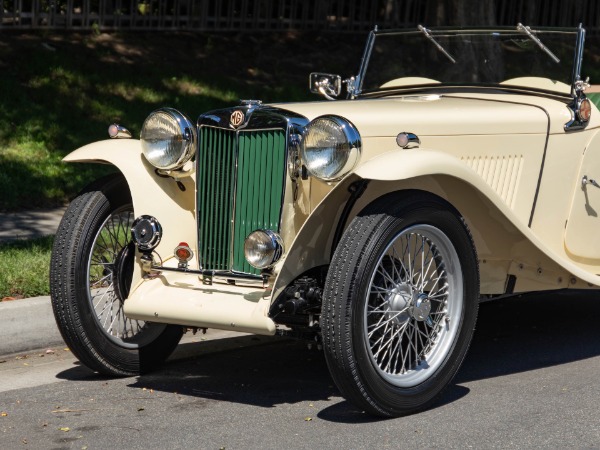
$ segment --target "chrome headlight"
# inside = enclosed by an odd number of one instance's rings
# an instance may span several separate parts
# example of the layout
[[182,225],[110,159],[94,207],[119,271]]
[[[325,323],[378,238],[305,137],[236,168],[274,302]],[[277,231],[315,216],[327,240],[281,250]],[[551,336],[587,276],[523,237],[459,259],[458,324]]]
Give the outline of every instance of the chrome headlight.
[[195,127],[187,117],[171,107],[153,111],[145,120],[141,132],[142,150],[146,158],[151,164],[159,169],[168,170],[179,169],[194,155],[196,136]]
[[245,257],[249,264],[254,267],[260,269],[264,269],[273,266],[281,257],[283,253],[283,242],[280,236],[271,230],[265,229],[260,229],[254,231],[247,236],[244,245],[244,249]]
[[360,156],[361,148],[361,141],[360,136],[354,125],[347,120],[338,116],[329,115],[316,118],[307,125],[301,149],[303,162],[310,173],[316,177],[327,181],[331,181],[340,179],[354,168]]

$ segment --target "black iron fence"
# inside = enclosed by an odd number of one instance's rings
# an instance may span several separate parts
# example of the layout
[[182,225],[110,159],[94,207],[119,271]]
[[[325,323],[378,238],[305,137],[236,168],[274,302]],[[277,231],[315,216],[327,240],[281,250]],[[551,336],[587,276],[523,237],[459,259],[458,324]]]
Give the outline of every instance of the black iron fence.
[[535,25],[570,26],[583,22],[588,29],[600,29],[600,2],[594,0],[364,0],[165,0],[0,0],[0,29],[106,29],[223,31],[244,30],[326,30],[355,31],[369,29],[376,24],[387,27],[415,26],[418,22],[432,25],[482,24],[514,25],[520,21]]

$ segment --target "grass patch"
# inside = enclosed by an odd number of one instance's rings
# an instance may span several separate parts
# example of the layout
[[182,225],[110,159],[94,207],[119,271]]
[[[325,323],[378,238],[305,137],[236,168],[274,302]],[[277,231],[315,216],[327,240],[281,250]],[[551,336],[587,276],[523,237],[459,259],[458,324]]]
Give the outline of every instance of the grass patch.
[[207,35],[188,33],[87,33],[48,31],[37,32],[4,31],[0,48],[0,188],[0,210],[8,211],[64,204],[89,182],[107,173],[111,169],[98,165],[64,164],[61,159],[76,148],[94,141],[107,139],[107,127],[115,121],[128,128],[137,138],[145,116],[161,106],[172,106],[194,119],[206,111],[238,104],[239,99],[259,99],[265,102],[297,101],[318,98],[308,93],[307,82],[310,71],[327,71],[350,75],[356,71],[365,36],[352,39],[334,34],[295,33],[231,34]]
[[[137,139],[143,121],[151,111],[163,106],[174,107],[194,120],[201,114],[214,109],[238,105],[240,99],[258,99],[266,103],[321,99],[308,93],[308,74],[315,70],[350,76],[356,72],[364,42],[364,35],[353,37],[322,33],[238,33],[207,35],[188,33],[97,33],[65,32],[44,30],[39,32],[3,30],[0,51],[0,212],[61,205],[69,201],[86,184],[114,170],[105,165],[61,163],[63,157],[80,146],[107,138],[107,127],[115,121],[128,128]],[[5,297],[30,297],[49,294],[48,274],[53,237],[0,243],[0,300]]]
[[54,236],[47,236],[39,238],[0,243],[0,301],[5,297],[32,297],[44,295],[49,295],[49,267]]

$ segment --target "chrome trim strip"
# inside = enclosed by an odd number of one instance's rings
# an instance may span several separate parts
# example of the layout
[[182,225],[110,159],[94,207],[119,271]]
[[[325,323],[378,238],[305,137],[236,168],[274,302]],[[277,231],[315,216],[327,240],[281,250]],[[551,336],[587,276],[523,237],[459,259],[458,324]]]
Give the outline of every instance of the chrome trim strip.
[[572,80],[571,94],[575,99],[578,95],[578,88],[577,90],[578,83],[581,79],[581,72],[583,57],[585,38],[586,32],[581,23],[577,30],[577,37],[576,50],[574,58]]
[[577,36],[576,49],[573,66],[571,92],[572,100],[568,107],[571,113],[571,118],[564,126],[564,130],[567,132],[584,129],[588,125],[589,121],[580,120],[579,113],[582,104],[586,99],[584,92],[587,87],[589,87],[588,80],[581,80],[581,73],[586,32],[581,23],[577,29]]
[[374,30],[370,32],[367,41],[363,54],[359,71],[358,75],[357,75],[353,84],[354,88],[351,93],[349,89],[348,96],[349,98],[353,98],[357,96],[362,92],[363,80],[365,74],[369,63],[374,44],[377,31],[378,31],[377,26],[375,26]]
[[167,267],[159,265],[152,264],[150,269],[157,271],[161,271],[176,272],[184,274],[195,275],[212,278],[221,278],[225,280],[230,279],[234,280],[259,281],[266,283],[269,277],[264,276],[245,274],[234,272],[210,270],[205,269],[199,270],[184,268]]
[[581,67],[583,63],[583,50],[585,42],[585,29],[580,23],[577,29],[577,49],[575,53],[575,61],[573,65],[573,80],[574,84],[581,79]]

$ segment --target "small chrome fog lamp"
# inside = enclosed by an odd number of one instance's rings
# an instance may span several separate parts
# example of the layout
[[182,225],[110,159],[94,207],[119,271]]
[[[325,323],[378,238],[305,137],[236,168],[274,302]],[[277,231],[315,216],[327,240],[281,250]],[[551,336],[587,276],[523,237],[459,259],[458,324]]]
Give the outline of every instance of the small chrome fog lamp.
[[140,252],[150,252],[157,247],[161,240],[162,236],[162,228],[157,219],[152,216],[146,215],[142,215],[135,219],[132,225],[131,232],[132,240]]
[[283,254],[283,242],[280,236],[271,230],[266,230],[260,229],[252,232],[246,239],[244,245],[244,249],[245,257],[249,264],[254,267],[260,269],[264,269],[272,266],[280,259]]

